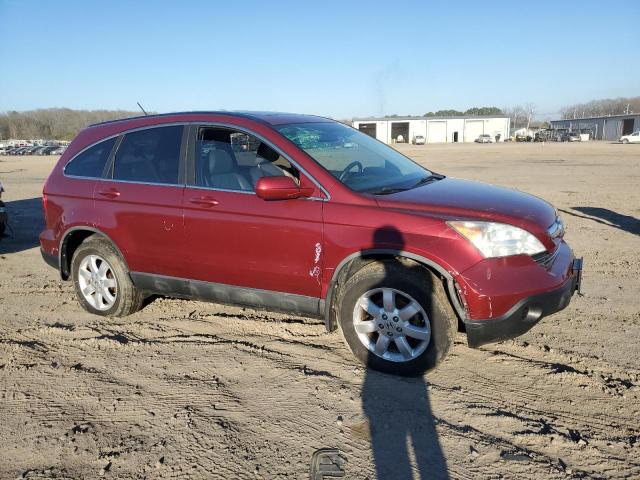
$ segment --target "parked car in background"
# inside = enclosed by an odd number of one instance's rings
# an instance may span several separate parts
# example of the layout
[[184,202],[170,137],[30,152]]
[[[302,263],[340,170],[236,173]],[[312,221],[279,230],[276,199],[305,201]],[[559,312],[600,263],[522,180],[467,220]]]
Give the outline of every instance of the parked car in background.
[[620,142],[625,144],[632,143],[640,143],[640,131],[639,131],[634,132],[634,133],[620,137]]
[[415,145],[424,145],[426,141],[425,137],[421,135],[416,135],[415,137],[414,135],[413,142],[411,142]]
[[561,141],[564,142],[570,142],[581,141],[580,133],[576,132],[567,132],[561,137]]
[[544,142],[552,140],[553,132],[553,131],[546,129],[539,129],[534,135],[534,142]]
[[19,147],[13,151],[12,151],[11,155],[23,155],[23,152],[27,150],[30,147],[26,147],[22,146],[24,147]]
[[17,145],[0,147],[0,155],[46,155],[61,154],[66,147],[54,141],[50,140],[44,143],[33,145],[34,144],[26,145]]
[[49,145],[44,147],[40,150],[39,155],[43,155],[48,156],[46,155],[51,155],[53,151],[57,150],[59,147],[56,145]]
[[[328,331],[339,327],[347,345],[361,362],[372,368],[396,374],[415,375],[439,365],[451,347],[460,323],[464,323],[468,345],[474,347],[515,337],[529,330],[542,318],[565,308],[580,285],[582,264],[564,240],[564,226],[555,208],[540,198],[519,191],[448,177],[425,169],[396,150],[355,129],[326,118],[305,115],[269,113],[200,112],[153,115],[97,124],[80,132],[53,169],[43,188],[44,229],[40,235],[42,257],[66,279],[72,280],[79,304],[92,314],[110,317],[126,316],[142,308],[145,297],[154,294],[209,300],[323,318]],[[239,135],[251,136],[247,149],[234,150],[232,139]]]
[[2,200],[2,195],[4,192],[4,190],[2,182],[0,180],[0,237],[3,235],[6,229],[7,221],[7,216],[6,207],[3,201]]
[[492,143],[494,140],[492,136],[488,134],[481,134],[475,140],[476,143]]
[[63,146],[56,148],[50,152],[50,155],[62,155],[65,151],[67,147]]
[[23,156],[32,154],[30,152],[36,148],[40,148],[39,147],[29,146],[24,146],[17,150],[15,154],[18,155]]
[[515,141],[518,142],[531,142],[533,141],[533,137],[531,135],[517,134],[515,137]]

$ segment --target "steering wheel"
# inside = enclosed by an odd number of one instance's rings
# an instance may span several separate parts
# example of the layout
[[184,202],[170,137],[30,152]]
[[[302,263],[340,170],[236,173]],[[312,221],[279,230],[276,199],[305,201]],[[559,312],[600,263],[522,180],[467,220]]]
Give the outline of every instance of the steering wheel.
[[356,166],[358,167],[358,172],[356,173],[362,173],[363,169],[363,165],[358,161],[354,161],[350,163],[343,169],[343,170],[338,177],[340,181],[344,181],[344,180],[351,169]]

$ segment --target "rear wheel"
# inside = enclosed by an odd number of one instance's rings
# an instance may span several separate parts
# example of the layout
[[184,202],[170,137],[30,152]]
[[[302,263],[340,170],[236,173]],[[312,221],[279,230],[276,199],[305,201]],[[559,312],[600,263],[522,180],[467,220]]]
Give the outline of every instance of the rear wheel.
[[429,270],[417,265],[405,265],[395,261],[370,263],[354,274],[345,284],[339,310],[339,318],[342,334],[347,344],[355,355],[363,364],[380,371],[401,375],[418,375],[437,366],[445,357],[452,344],[457,327],[457,319],[451,307],[441,282]]
[[128,274],[126,266],[117,251],[109,241],[96,236],[92,236],[85,240],[74,253],[71,266],[72,276],[77,296],[83,308],[89,312],[97,315],[119,317],[129,315],[140,309],[144,298],[143,293],[134,286]]

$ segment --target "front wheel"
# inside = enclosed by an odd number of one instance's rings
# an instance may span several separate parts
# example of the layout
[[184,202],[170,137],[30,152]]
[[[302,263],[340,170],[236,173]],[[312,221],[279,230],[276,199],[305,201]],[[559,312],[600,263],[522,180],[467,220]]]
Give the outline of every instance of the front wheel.
[[370,263],[354,274],[345,284],[339,308],[339,321],[344,340],[358,359],[364,364],[376,370],[406,376],[418,375],[436,367],[445,357],[452,344],[457,328],[457,319],[452,309],[440,280],[428,270],[416,264],[407,265],[394,261]]
[[84,309],[91,313],[103,316],[120,317],[131,314],[140,309],[144,298],[143,293],[134,286],[130,278],[125,264],[116,250],[108,240],[93,235],[83,242],[74,253],[71,266],[73,281],[78,299]]
[[627,139],[623,139],[622,143],[624,144],[628,144],[629,142],[629,140]]

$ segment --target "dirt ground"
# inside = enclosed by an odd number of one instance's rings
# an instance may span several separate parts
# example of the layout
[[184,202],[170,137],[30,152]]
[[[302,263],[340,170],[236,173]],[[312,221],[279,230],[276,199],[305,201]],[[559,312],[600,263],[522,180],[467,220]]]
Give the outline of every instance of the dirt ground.
[[469,350],[462,332],[447,360],[436,370],[419,379],[406,379],[369,372],[357,364],[337,333],[326,334],[321,321],[192,301],[157,299],[129,318],[108,320],[85,313],[74,298],[72,287],[41,261],[36,237],[41,227],[40,188],[56,158],[0,157],[0,180],[4,181],[11,228],[0,244],[0,478],[308,478],[312,452],[323,447],[337,447],[346,459],[346,479],[456,478],[475,479],[640,478],[640,146],[599,143],[519,144],[399,146],[402,151],[440,173],[518,188],[549,200],[559,208],[568,227],[567,240],[585,260],[584,295],[516,340]]

